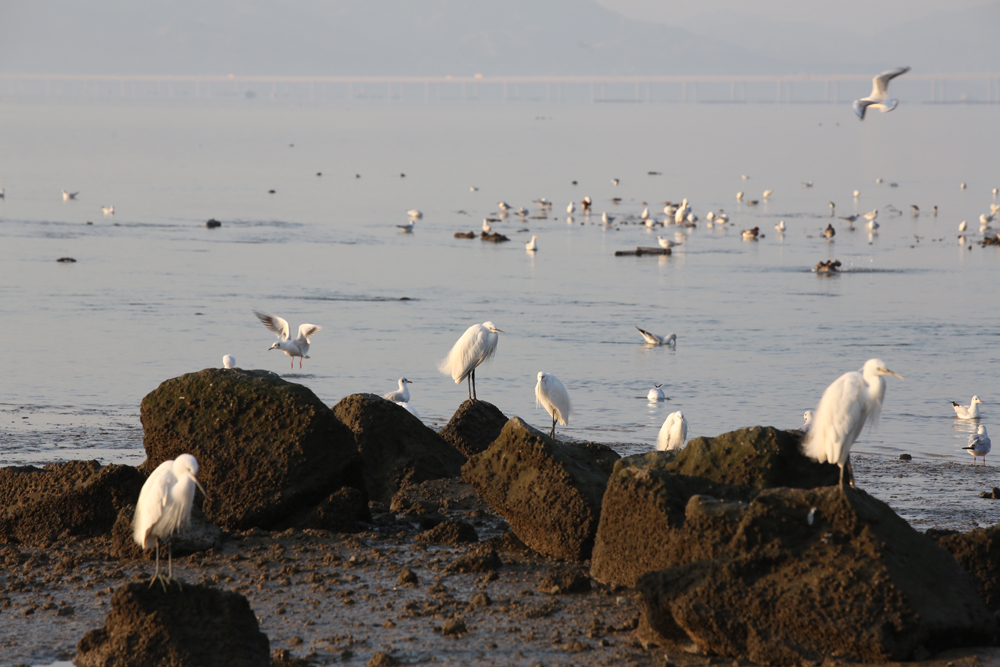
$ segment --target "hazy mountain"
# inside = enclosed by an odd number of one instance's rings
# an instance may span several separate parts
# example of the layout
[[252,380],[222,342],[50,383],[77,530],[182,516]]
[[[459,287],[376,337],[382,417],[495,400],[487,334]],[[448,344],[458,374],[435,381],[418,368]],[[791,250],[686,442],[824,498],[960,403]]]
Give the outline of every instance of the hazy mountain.
[[1000,69],[1000,52],[992,35],[1000,21],[1000,2],[960,13],[942,14],[884,31],[874,40],[808,23],[794,24],[726,13],[705,17],[681,27],[629,20],[591,0],[506,0],[500,3],[469,0],[150,0],[139,2],[120,0],[33,0],[29,2],[6,2],[0,28],[0,72],[19,73],[340,75],[537,75],[722,74],[875,71],[889,65],[910,64],[925,71],[979,71]]

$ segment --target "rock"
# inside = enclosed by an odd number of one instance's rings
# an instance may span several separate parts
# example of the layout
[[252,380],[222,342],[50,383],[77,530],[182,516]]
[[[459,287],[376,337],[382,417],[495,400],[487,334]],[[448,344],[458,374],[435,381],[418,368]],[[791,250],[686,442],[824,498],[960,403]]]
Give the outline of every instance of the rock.
[[418,484],[426,480],[458,476],[465,457],[410,413],[394,403],[374,394],[353,394],[342,399],[333,409],[336,416],[353,431],[364,462],[364,481],[371,499],[388,504],[401,488],[409,484]]
[[903,453],[898,456],[899,460],[906,461],[911,461],[913,456],[907,453]]
[[856,489],[844,494],[836,486],[810,490],[783,488],[761,490],[745,509],[727,508],[715,513],[715,527],[703,527],[703,542],[719,551],[714,559],[692,554],[684,564],[642,575],[636,584],[642,600],[639,634],[644,641],[662,644],[693,642],[701,652],[774,665],[797,665],[807,661],[822,662],[829,656],[842,661],[880,662],[912,659],[921,645],[933,653],[954,646],[991,644],[998,624],[977,593],[973,582],[948,553],[897,516],[887,505]]
[[509,420],[498,438],[487,450],[470,458],[462,470],[463,476],[495,511],[508,521],[512,529],[525,544],[542,554],[568,560],[584,560],[590,558],[608,475],[606,471],[609,461],[619,457],[610,448],[599,445],[588,447],[559,443],[516,417]]
[[489,233],[481,232],[480,238],[484,241],[494,242],[496,243],[509,241],[509,238],[503,235],[498,232]]
[[592,590],[590,577],[576,567],[563,567],[550,571],[543,579],[539,586],[541,592],[553,595],[561,594],[588,593]]
[[[174,556],[181,556],[220,547],[223,540],[222,530],[209,522],[200,508],[195,505],[192,509],[191,522],[189,527],[178,532],[171,538],[171,551]],[[120,511],[111,531],[111,544],[108,552],[115,557],[125,559],[155,559],[155,548],[149,548],[144,552],[134,540],[132,524],[135,510],[135,504],[129,504]],[[162,554],[166,554],[166,545],[162,545]]]
[[456,559],[446,567],[447,572],[460,573],[488,573],[499,569],[503,564],[496,551],[491,547],[477,544],[469,553]]
[[367,667],[394,667],[401,664],[398,659],[382,651],[378,651],[373,654],[370,660],[366,663]]
[[1000,546],[1000,526],[995,525],[985,529],[978,528],[968,532],[960,533],[956,531],[931,529],[926,532],[927,536],[949,552],[956,560],[973,578],[980,596],[988,608],[995,613],[1000,612]]
[[416,513],[436,512],[443,509],[448,510],[469,511],[479,509],[486,509],[486,505],[480,498],[473,487],[463,480],[459,475],[455,477],[428,480],[415,485],[410,483],[401,488],[393,498],[389,506],[391,512],[408,512],[412,510]]
[[[751,494],[748,488],[721,484],[701,478],[675,474],[661,469],[640,467],[634,461],[643,457],[649,461],[649,454],[621,460],[611,476],[604,496],[591,564],[591,574],[598,582],[632,587],[642,574],[695,560],[717,557],[731,538],[736,524],[727,519],[729,514],[744,510]],[[713,540],[703,538],[705,528],[714,530]]]
[[358,532],[365,529],[365,524],[373,522],[366,492],[344,485],[302,516],[283,522],[281,527],[294,525],[299,528],[312,528],[345,533]]
[[144,445],[148,457],[141,470],[148,474],[161,462],[186,452],[195,456],[199,464],[199,477],[207,495],[196,494],[195,499],[211,522],[228,529],[270,528],[285,524],[304,514],[345,485],[363,491],[361,461],[352,432],[307,387],[287,382],[269,371],[233,369],[207,369],[168,380],[142,399],[141,420],[145,430]]
[[507,422],[507,417],[495,406],[484,401],[466,399],[439,435],[467,457],[472,456],[486,450],[500,434]]
[[461,232],[457,232],[454,234],[454,238],[460,238],[471,239],[476,237],[475,233],[471,231],[466,233]]
[[447,520],[440,523],[434,527],[419,534],[414,538],[418,542],[433,544],[455,544],[469,542],[477,542],[479,538],[474,527],[464,521]]
[[206,227],[211,229],[212,228],[216,228],[221,227],[222,223],[214,218],[210,219],[206,222]]
[[776,487],[813,488],[838,484],[839,470],[836,465],[817,463],[804,456],[800,450],[802,433],[798,431],[785,431],[769,427],[756,426],[726,433],[714,438],[701,437],[691,440],[683,450],[672,452],[654,452],[625,458],[619,465],[662,469],[684,475],[700,477],[717,482],[759,489]]
[[78,667],[200,667],[212,665],[240,665],[265,667],[270,665],[269,642],[267,636],[260,631],[256,617],[245,597],[236,593],[194,584],[170,585],[165,593],[159,585],[151,587],[148,582],[134,582],[119,588],[111,595],[111,607],[103,628],[90,631],[81,639],[73,663]]
[[0,542],[21,543],[38,547],[45,547],[66,535],[89,537],[109,534],[122,508],[136,501],[144,481],[143,477],[134,467],[123,465],[102,466],[96,461],[71,461],[47,465],[42,468],[31,466],[16,466],[0,468]]
[[443,636],[461,635],[467,633],[467,627],[465,621],[460,618],[453,618],[444,622],[441,628],[441,632]]
[[57,262],[62,263],[76,263],[77,259],[70,257],[61,257],[56,260]]
[[418,575],[408,568],[401,571],[398,580],[398,585],[405,585],[414,586],[419,583]]

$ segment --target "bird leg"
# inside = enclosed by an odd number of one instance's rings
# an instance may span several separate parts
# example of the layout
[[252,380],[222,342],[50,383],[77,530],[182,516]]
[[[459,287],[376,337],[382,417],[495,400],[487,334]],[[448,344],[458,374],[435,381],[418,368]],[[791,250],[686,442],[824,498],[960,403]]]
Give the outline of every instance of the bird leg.
[[855,488],[855,484],[853,474],[853,470],[850,461],[849,456],[845,463],[845,467],[847,472],[848,478],[848,482],[851,488]]
[[471,379],[472,389],[472,399],[477,400],[476,392],[475,387],[475,370],[474,368],[470,375]]
[[300,357],[300,370],[302,367],[302,357]]
[[471,373],[467,378],[467,385],[469,396],[469,400],[472,400],[472,392],[471,377]]
[[550,438],[551,436],[554,440],[556,422],[557,422],[556,418],[554,417],[553,416],[552,428],[550,434]]

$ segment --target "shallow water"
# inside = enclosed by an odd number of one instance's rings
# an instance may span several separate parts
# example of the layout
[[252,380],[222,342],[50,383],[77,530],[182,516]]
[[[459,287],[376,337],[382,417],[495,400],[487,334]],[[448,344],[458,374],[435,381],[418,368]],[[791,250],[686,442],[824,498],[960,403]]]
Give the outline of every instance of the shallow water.
[[[164,379],[219,364],[224,353],[234,354],[240,367],[270,369],[309,387],[329,405],[354,392],[388,393],[402,374],[414,381],[411,402],[428,425],[442,426],[467,393],[435,369],[454,341],[472,323],[491,320],[504,331],[495,360],[477,373],[479,397],[542,428],[549,421],[532,396],[538,370],[554,373],[568,386],[575,412],[564,436],[622,444],[625,453],[649,448],[667,413],[683,409],[691,438],[755,424],[794,428],[832,380],[876,355],[907,380],[890,379],[881,424],[858,441],[856,451],[895,456],[899,452],[972,464],[962,447],[975,424],[955,420],[949,403],[980,395],[984,425],[995,409],[1000,317],[991,302],[1000,249],[977,246],[979,213],[988,212],[999,180],[985,144],[997,122],[994,107],[909,105],[859,123],[846,105],[345,106],[301,108],[9,105],[0,108],[13,131],[0,135],[0,292],[11,331],[0,364],[0,466],[80,458],[136,463],[143,459],[138,403]],[[675,227],[651,232],[634,222],[645,202],[662,219],[662,201],[688,198],[701,221],[671,257],[613,257],[614,251],[655,244],[656,234],[674,235]],[[301,370],[269,347],[274,337],[252,315],[252,308],[323,326]],[[512,241],[501,245],[452,237],[456,231],[477,231],[501,199],[532,212],[493,224]],[[879,208],[881,229],[873,236],[828,214],[832,199],[838,216]],[[679,336],[676,349],[643,345],[634,326]],[[565,219],[566,203],[592,196],[596,214]],[[809,271],[820,259],[841,259],[843,274],[825,277]],[[722,208],[733,218],[724,229],[706,227],[705,213]],[[397,230],[411,207],[425,212],[412,235]],[[756,200],[769,187],[775,194],[755,207],[736,202],[737,190]],[[599,220],[604,209],[632,223],[605,229]],[[742,242],[739,230],[757,225],[766,236],[757,242]],[[670,400],[650,405],[644,398],[660,382]],[[538,220],[537,196],[556,202],[547,218]],[[957,224],[969,220],[968,244],[959,246]],[[530,234],[539,235],[537,254],[523,250]],[[838,233],[830,243],[820,233],[831,221]],[[81,192],[76,201],[62,202],[62,189]],[[204,228],[210,216],[224,222],[220,229]],[[789,229],[781,236],[772,228],[780,218]]]

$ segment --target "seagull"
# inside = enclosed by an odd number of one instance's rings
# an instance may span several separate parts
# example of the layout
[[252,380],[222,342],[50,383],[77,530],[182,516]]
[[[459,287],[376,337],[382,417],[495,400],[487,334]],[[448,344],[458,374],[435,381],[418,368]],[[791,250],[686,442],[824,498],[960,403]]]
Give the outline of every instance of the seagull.
[[224,368],[227,369],[232,369],[236,367],[236,362],[235,357],[229,354],[225,354],[222,359]]
[[661,248],[668,249],[672,248],[675,244],[674,242],[661,236],[657,236],[657,242]]
[[4,199],[5,197],[5,192],[4,188],[0,188],[0,199]]
[[742,201],[744,196],[744,192],[743,191],[739,191],[736,196],[737,201]]
[[582,201],[582,206],[584,211],[587,212],[589,211],[592,205],[592,201],[589,196],[585,196]]
[[808,433],[810,428],[813,417],[813,410],[806,410],[803,415],[804,422],[802,426],[799,427],[799,431],[804,433]]
[[862,215],[866,220],[871,221],[875,220],[878,215],[878,208]]
[[488,224],[488,220],[484,217],[482,224],[482,230],[483,232],[488,234],[492,232],[492,227]]
[[833,224],[828,224],[828,226],[823,233],[826,238],[831,239],[835,236],[836,232],[832,225]]
[[911,215],[914,217],[918,217],[920,214],[920,210],[918,205],[912,204],[911,207]]
[[416,218],[412,218],[407,224],[403,225],[395,225],[399,228],[403,230],[403,232],[408,233],[412,232],[415,226]]
[[646,343],[653,345],[676,345],[676,335],[672,333],[664,337],[653,334],[636,326],[637,329],[644,339]]
[[615,216],[610,215],[606,212],[602,212],[602,222],[605,224],[611,224],[615,220]]
[[640,215],[641,220],[648,220],[650,217],[648,207],[646,207]]
[[395,404],[407,410],[411,414],[418,419],[420,419],[418,412],[407,402],[403,401],[399,401]]
[[537,236],[533,235],[530,241],[525,244],[526,250],[532,252],[537,250],[537,244],[536,242]]
[[115,211],[114,206],[115,205],[110,205],[112,206],[103,206],[102,209],[103,214],[107,216],[109,215],[113,215]]
[[962,448],[970,451],[974,458],[974,464],[976,456],[982,456],[984,460],[984,466],[986,465],[985,461],[985,457],[991,450],[991,441],[987,433],[985,425],[979,425],[976,434],[970,435],[968,442],[969,446]]
[[292,369],[294,365],[294,357],[300,357],[300,370],[302,366],[302,358],[311,358],[307,355],[311,342],[311,336],[321,331],[322,327],[312,324],[305,323],[300,325],[297,336],[294,340],[290,340],[289,326],[287,321],[280,317],[274,316],[261,312],[253,311],[258,318],[267,328],[278,336],[279,341],[274,343],[269,349],[279,349],[292,358]]
[[500,210],[505,211],[509,210],[511,208],[510,205],[503,201],[499,201],[497,205]]
[[960,189],[964,190],[967,189],[967,184],[964,182],[963,181],[960,185]]
[[665,396],[663,391],[659,388],[663,385],[661,384],[654,384],[654,388],[650,389],[647,395],[648,402],[654,402],[664,400]]
[[759,231],[759,227],[753,227],[755,228],[744,230],[742,232],[742,239],[745,241],[756,241],[758,237]]
[[383,397],[386,399],[395,403],[409,402],[410,394],[408,387],[406,385],[413,382],[404,377],[398,379],[398,390],[387,393]]
[[419,210],[416,209],[412,209],[406,212],[410,217],[416,219],[420,219],[423,217],[423,213]]
[[570,202],[567,207],[566,210],[569,215],[572,215],[575,211],[575,204],[574,202]]
[[965,232],[967,229],[967,221],[963,220],[959,225],[958,228],[960,232]]
[[840,216],[840,219],[844,220],[851,224],[852,224],[860,217],[857,213],[849,216]]
[[763,197],[764,199],[768,199],[773,192],[773,190],[772,189],[768,189],[763,192]]
[[978,406],[983,403],[978,396],[973,396],[970,404],[968,408],[965,407],[956,402],[952,401],[952,405],[955,411],[957,418],[965,420],[976,419],[980,417]]
[[547,199],[543,197],[533,200],[533,201],[542,208],[547,208],[551,207],[552,203],[547,200]]
[[865,227],[874,232],[879,229],[880,225],[877,221],[873,219],[866,223]]
[[744,174],[741,176],[742,180],[749,180],[750,177],[748,175]]
[[619,179],[617,178],[615,178],[611,180],[611,181],[614,186],[617,186],[619,183]]
[[518,215],[522,217],[526,217],[528,214],[528,210],[524,207],[520,207],[515,213]]
[[729,216],[724,213],[720,213],[715,216],[715,220],[716,224],[726,224],[729,220]]
[[809,188],[813,187],[814,183],[813,181],[805,181],[807,182],[802,182],[803,187]]
[[474,186],[470,186],[470,192],[474,192],[478,191],[478,187]]
[[866,111],[869,106],[876,108],[885,113],[893,110],[898,106],[899,100],[895,99],[887,99],[889,81],[909,71],[911,67],[902,67],[897,69],[884,72],[873,78],[873,89],[869,96],[855,101],[853,107],[860,120],[864,120]]
[[71,193],[64,190],[62,192],[63,201],[67,201],[72,199],[76,199],[79,192],[73,192]]
[[782,233],[786,231],[786,226],[783,220],[782,219],[779,223],[775,225],[775,229],[780,233]]
[[678,411],[668,415],[661,428],[658,434],[656,446],[657,450],[662,451],[674,450],[683,448],[686,439],[687,431],[687,423],[682,412]]

